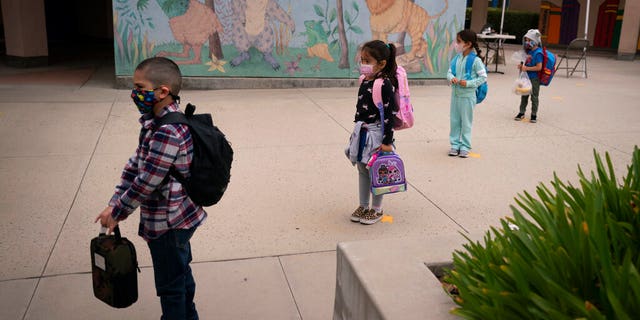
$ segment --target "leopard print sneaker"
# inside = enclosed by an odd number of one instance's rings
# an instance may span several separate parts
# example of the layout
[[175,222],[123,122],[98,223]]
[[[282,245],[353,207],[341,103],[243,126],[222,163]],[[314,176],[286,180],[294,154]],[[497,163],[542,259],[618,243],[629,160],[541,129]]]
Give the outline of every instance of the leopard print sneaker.
[[366,209],[362,206],[359,206],[352,214],[350,218],[352,222],[360,222],[360,220],[364,215],[364,214],[368,212],[368,209]]
[[370,209],[365,213],[359,221],[362,224],[370,225],[374,224],[382,219],[383,215],[383,211],[377,213],[374,209]]

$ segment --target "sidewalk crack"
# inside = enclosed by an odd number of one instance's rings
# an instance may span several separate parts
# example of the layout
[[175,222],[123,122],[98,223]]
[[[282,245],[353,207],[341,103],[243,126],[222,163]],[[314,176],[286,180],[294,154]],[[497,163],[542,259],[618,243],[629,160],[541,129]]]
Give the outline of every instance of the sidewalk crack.
[[278,256],[278,261],[280,265],[282,271],[290,293],[294,303],[296,307],[297,312],[299,316],[299,319],[303,319],[301,313],[298,303],[294,295],[291,285],[287,276],[283,265],[280,256]]
[[299,89],[299,92],[306,98],[311,102],[320,110],[340,127],[344,129],[347,133],[351,132],[351,130],[345,127],[333,116],[325,109],[314,100],[307,95],[304,91]]
[[65,225],[73,208],[76,203],[79,194],[89,168],[95,155],[95,153],[99,144],[110,116],[113,110],[116,100],[114,99],[99,134],[86,166],[83,172],[79,183],[67,212],[49,253],[40,275],[37,279],[37,281],[22,318],[24,320],[29,311],[34,298],[47,268],[53,253],[60,238]]
[[459,227],[467,233],[469,233],[469,231],[452,217],[445,212],[444,210],[428,197],[417,187],[409,181],[407,179],[407,184],[409,185],[415,190],[425,199],[429,202],[435,207],[443,214]]

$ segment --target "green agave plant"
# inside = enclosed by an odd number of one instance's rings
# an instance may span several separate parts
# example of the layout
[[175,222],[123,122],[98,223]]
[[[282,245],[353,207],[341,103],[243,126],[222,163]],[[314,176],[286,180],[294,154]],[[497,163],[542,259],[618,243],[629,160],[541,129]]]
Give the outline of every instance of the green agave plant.
[[513,217],[501,219],[501,229],[493,228],[484,235],[483,243],[471,241],[453,255],[453,269],[446,272],[444,281],[456,285],[460,294],[452,296],[458,307],[451,312],[467,319],[635,319],[640,316],[640,151],[636,145],[627,175],[618,183],[609,155],[605,153],[605,162],[595,150],[596,171],[587,175],[579,168],[579,185],[564,183],[555,175],[550,188],[542,184],[536,190],[537,198],[526,192],[516,199],[518,207],[512,206]]

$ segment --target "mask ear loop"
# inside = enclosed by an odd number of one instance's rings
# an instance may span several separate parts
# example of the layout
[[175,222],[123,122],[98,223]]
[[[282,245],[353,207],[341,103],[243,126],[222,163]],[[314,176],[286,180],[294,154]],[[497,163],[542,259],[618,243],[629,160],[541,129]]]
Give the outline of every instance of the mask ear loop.
[[[172,97],[174,100],[175,101],[179,104],[180,102],[180,96],[178,95],[173,94],[170,90],[169,91],[168,95]],[[157,87],[159,88],[155,88],[154,90],[159,89],[162,87]]]
[[172,94],[174,93],[169,92],[169,94],[174,100],[175,101],[179,104],[180,102],[180,96],[178,95]]

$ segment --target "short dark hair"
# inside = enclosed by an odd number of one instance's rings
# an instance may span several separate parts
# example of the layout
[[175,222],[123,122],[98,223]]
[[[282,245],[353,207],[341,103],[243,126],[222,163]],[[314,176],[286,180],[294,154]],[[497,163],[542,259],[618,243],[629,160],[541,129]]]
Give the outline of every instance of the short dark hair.
[[163,85],[167,85],[173,95],[178,95],[181,89],[182,83],[182,76],[178,65],[173,61],[164,57],[153,57],[144,60],[136,67],[136,71],[142,71],[144,74],[146,79],[150,81],[154,87],[154,88]]

